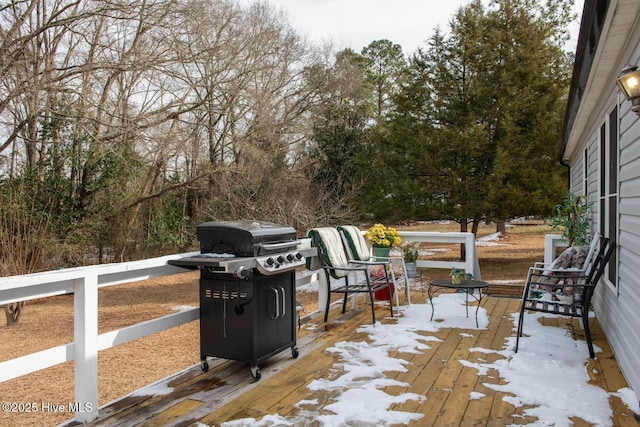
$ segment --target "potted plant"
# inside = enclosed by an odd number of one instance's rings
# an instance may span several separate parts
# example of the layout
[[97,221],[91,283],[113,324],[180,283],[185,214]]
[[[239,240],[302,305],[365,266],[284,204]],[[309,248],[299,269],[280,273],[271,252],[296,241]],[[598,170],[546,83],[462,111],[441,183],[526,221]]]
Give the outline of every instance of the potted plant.
[[383,257],[388,258],[391,248],[396,245],[402,242],[396,229],[392,227],[387,227],[380,223],[376,223],[366,231],[365,236],[373,248],[374,256]]
[[417,275],[417,269],[416,262],[419,255],[418,246],[418,242],[408,242],[401,247],[406,270],[408,278],[415,278]]
[[552,220],[552,230],[563,230],[563,236],[566,240],[569,247],[574,246],[584,246],[589,244],[590,237],[589,232],[589,204],[584,200],[582,196],[577,196],[568,190],[561,204],[556,205],[555,211],[555,215]]
[[464,270],[456,268],[452,268],[449,275],[450,275],[452,284],[457,285],[461,284],[464,277],[465,277],[465,273]]

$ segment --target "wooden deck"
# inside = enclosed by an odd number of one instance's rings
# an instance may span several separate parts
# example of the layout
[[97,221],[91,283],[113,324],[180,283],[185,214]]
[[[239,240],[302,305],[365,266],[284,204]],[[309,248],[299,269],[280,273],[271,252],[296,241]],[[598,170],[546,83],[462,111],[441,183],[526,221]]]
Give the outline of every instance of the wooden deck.
[[[253,383],[247,363],[222,360],[210,360],[210,371],[203,374],[198,365],[169,379],[167,385],[173,389],[169,394],[128,396],[100,410],[100,418],[89,425],[100,426],[188,426],[198,422],[216,427],[222,422],[245,418],[262,419],[265,415],[278,415],[293,419],[301,410],[298,401],[315,402],[304,406],[304,410],[313,411],[313,405],[323,406],[331,399],[326,392],[313,392],[307,386],[316,378],[334,379],[339,373],[335,365],[339,359],[325,350],[339,341],[361,341],[367,337],[356,329],[370,322],[370,313],[367,306],[360,302],[355,311],[349,311],[343,316],[335,309],[330,315],[330,322],[324,325],[321,318],[305,319],[298,335],[299,358],[293,360],[289,351],[282,352],[261,365],[263,379]],[[482,383],[499,383],[499,376],[489,371],[487,375],[479,375],[476,369],[466,367],[455,361],[463,359],[475,361],[468,349],[478,347],[502,350],[507,336],[514,334],[510,313],[518,312],[519,300],[511,298],[487,297],[481,302],[490,319],[487,330],[442,329],[434,334],[441,342],[429,342],[429,348],[418,354],[397,354],[412,363],[405,373],[388,373],[388,377],[410,384],[410,388],[388,387],[386,393],[414,393],[427,397],[422,401],[409,400],[391,409],[424,414],[423,418],[408,425],[423,426],[504,426],[512,423],[525,424],[535,419],[521,417],[524,408],[516,408],[503,400],[505,394],[486,387]],[[593,327],[594,343],[604,350],[588,366],[592,382],[608,391],[614,391],[627,386],[601,330],[594,319]],[[615,396],[609,400],[614,411],[614,426],[639,426],[631,411]],[[502,357],[497,354],[481,354],[485,362],[490,363]],[[388,308],[377,307],[377,316],[387,322]],[[470,400],[471,391],[482,392],[486,398]],[[424,301],[424,294],[417,292],[412,296],[413,303]],[[568,324],[566,319],[550,319],[549,324]],[[584,426],[588,424],[577,418],[575,426]],[[308,327],[313,324],[318,325],[314,331]],[[304,425],[320,425],[314,422]]]

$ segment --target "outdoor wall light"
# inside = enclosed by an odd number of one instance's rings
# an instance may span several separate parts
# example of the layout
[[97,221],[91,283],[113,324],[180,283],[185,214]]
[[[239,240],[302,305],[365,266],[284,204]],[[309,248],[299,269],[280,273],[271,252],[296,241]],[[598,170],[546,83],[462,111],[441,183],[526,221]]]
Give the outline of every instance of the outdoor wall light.
[[634,65],[627,65],[621,72],[617,79],[617,85],[628,100],[632,102],[631,110],[640,116],[640,71],[638,71],[638,67]]

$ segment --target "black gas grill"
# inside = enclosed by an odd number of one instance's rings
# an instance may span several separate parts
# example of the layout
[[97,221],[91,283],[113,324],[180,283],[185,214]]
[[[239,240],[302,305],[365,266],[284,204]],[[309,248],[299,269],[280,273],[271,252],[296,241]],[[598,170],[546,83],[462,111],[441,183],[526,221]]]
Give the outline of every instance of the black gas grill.
[[294,228],[261,221],[234,221],[230,222],[207,222],[197,226],[197,235],[201,248],[200,255],[170,261],[172,265],[201,269],[200,286],[200,337],[202,370],[208,371],[207,357],[217,357],[251,363],[251,374],[256,381],[261,377],[258,363],[290,347],[294,359],[299,355],[296,345],[295,278],[295,268],[305,264],[305,257],[315,255],[315,248],[302,249]]

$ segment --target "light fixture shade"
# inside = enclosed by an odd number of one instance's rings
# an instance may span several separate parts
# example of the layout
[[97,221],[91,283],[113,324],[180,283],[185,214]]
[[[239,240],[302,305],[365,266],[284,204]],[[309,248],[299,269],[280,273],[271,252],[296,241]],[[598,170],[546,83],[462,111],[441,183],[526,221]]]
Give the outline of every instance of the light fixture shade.
[[631,100],[636,97],[640,97],[640,71],[637,71],[638,67],[633,65],[627,65],[621,72],[617,80],[617,84],[627,99]]
[[638,67],[634,65],[627,65],[621,72],[616,83],[626,98],[632,102],[631,110],[640,116],[640,71],[638,71]]

